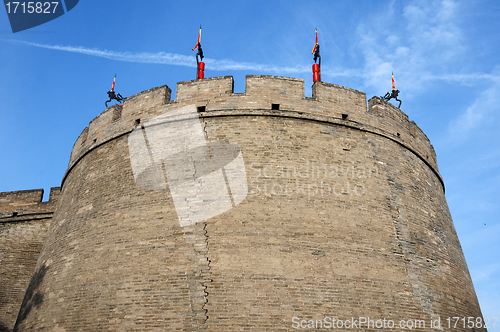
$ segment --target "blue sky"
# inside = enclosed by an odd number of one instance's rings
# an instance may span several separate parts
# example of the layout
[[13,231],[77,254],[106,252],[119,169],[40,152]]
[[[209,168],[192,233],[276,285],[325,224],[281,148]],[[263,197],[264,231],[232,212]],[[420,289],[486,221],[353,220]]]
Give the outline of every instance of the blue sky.
[[106,1],[82,0],[72,11],[46,24],[15,34],[11,32],[6,12],[0,9],[0,112],[2,123],[0,134],[0,191],[43,188],[47,198],[50,187],[59,186],[68,163],[71,149],[77,137],[93,118],[103,111],[113,77],[117,73],[116,91],[126,97],[165,83],[175,92],[176,82],[194,79],[196,62],[192,50],[196,42],[199,24],[203,26],[202,43],[206,58],[206,77],[232,75],[235,80],[235,92],[244,92],[245,75],[256,74],[297,77],[305,79],[306,95],[311,95],[312,75],[311,71],[314,28],[318,28],[322,59],[322,80],[366,92],[368,98],[382,95],[391,89],[391,70],[395,73],[396,86],[401,92],[402,110],[423,129],[435,147],[440,171],[445,182],[447,199],[483,312],[484,317],[500,316],[500,223],[498,219],[500,194],[500,44],[500,2],[483,0],[471,1],[295,1]]

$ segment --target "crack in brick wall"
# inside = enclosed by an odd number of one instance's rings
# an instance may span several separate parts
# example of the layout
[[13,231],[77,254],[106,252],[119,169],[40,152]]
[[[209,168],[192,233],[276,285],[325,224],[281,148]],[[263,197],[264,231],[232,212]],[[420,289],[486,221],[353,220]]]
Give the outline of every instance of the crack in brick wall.
[[187,259],[191,263],[195,262],[196,270],[188,272],[187,278],[189,295],[191,303],[191,311],[185,315],[184,319],[185,323],[184,331],[207,331],[208,310],[205,308],[208,301],[207,283],[211,282],[210,275],[210,262],[208,254],[208,237],[206,227],[207,223],[199,223],[197,224],[184,227],[184,238],[186,242],[192,245],[193,250],[188,254]]

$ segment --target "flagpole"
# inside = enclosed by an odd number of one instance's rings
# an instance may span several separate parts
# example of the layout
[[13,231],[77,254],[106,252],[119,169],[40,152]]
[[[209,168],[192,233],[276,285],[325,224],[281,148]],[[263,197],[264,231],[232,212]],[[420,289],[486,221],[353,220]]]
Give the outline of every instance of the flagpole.
[[[199,34],[197,43],[193,49],[192,48],[193,51],[197,49],[198,49],[198,51],[196,55],[195,55],[197,63],[196,75],[196,79],[200,79],[204,78],[204,73],[205,65],[203,61],[203,53],[201,45],[201,23],[200,25]],[[200,56],[200,59],[198,59],[198,56]]]
[[[321,81],[321,57],[319,53],[320,49],[320,47],[318,42],[318,38],[317,27],[315,30],[316,35],[316,39],[314,47],[311,54],[315,54],[313,58],[315,62],[312,67],[313,71],[313,82],[316,82]],[[315,63],[318,59],[319,57],[319,64]]]

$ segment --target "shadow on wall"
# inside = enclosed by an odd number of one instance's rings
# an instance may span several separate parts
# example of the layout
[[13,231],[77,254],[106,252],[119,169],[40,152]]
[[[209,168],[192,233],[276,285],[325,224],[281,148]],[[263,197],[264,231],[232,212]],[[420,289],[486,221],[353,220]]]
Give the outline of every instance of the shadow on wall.
[[6,326],[1,323],[0,324],[0,332],[11,332]]
[[37,292],[38,288],[42,282],[45,275],[48,269],[48,267],[44,264],[39,270],[35,272],[28,287],[27,291],[22,303],[21,307],[13,332],[18,331],[18,327],[26,318],[30,313],[32,309],[38,307],[43,301],[44,294]]

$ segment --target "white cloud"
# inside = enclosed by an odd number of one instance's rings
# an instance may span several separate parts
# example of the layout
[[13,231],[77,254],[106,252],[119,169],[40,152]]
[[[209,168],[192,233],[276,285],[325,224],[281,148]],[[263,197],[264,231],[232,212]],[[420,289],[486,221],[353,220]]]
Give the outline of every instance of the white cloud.
[[[390,89],[390,74],[394,71],[397,88],[405,92],[405,98],[420,93],[429,87],[429,81],[444,81],[470,85],[481,79],[500,80],[499,77],[484,73],[454,73],[457,66],[455,61],[464,50],[462,33],[458,26],[458,14],[462,9],[455,1],[449,0],[436,1],[419,0],[408,3],[400,12],[397,7],[397,2],[393,1],[385,8],[381,9],[383,13],[357,27],[356,50],[364,55],[364,63],[361,69],[351,69],[339,66],[333,67],[324,64],[322,70],[323,78],[341,77],[358,78],[364,82],[360,89],[382,95]],[[112,60],[139,63],[150,63],[192,67],[196,66],[194,56],[162,52],[120,52],[80,46],[69,46],[51,45],[12,40],[7,41],[43,48],[106,58]],[[298,62],[297,66],[281,66],[248,62],[239,62],[227,59],[204,58],[211,70],[231,70],[252,71],[277,75],[311,74],[310,64]],[[293,45],[293,41],[289,40],[282,44],[288,49]],[[330,33],[325,32],[322,37],[331,39]],[[334,44],[334,39],[328,41]]]
[[447,133],[447,138],[448,144],[458,145],[458,144],[462,143],[468,139],[472,133],[488,120],[490,114],[497,114],[500,109],[500,83],[496,82],[489,88],[482,92],[472,104],[460,115],[449,123]]
[[120,61],[143,63],[147,63],[168,64],[192,67],[196,67],[196,65],[193,58],[184,55],[160,52],[156,53],[149,53],[145,52],[139,53],[110,51],[106,50],[101,50],[94,48],[87,48],[80,46],[76,47],[72,46],[65,46],[41,44],[22,41],[13,41],[9,41],[37,47],[55,50],[70,52],[94,56]]
[[496,263],[486,266],[481,266],[481,270],[475,270],[471,271],[471,274],[474,280],[478,282],[483,282],[486,280],[490,279],[490,277],[500,272],[500,263]]
[[[144,52],[135,53],[131,52],[121,52],[106,50],[102,50],[95,48],[89,48],[81,46],[69,46],[51,45],[12,40],[3,40],[6,41],[24,44],[31,46],[48,49],[82,54],[104,58],[116,61],[121,61],[137,63],[150,63],[192,67],[196,67],[195,57],[179,54],[160,52],[156,53]],[[311,73],[310,65],[306,64],[292,67],[269,65],[247,62],[239,62],[227,59],[220,59],[205,58],[204,61],[210,66],[210,70],[218,70],[222,71],[227,70],[255,71],[262,73],[270,73],[279,75],[288,74],[294,74]],[[330,68],[326,66],[322,70],[322,75],[327,75],[341,77],[365,77],[361,70],[337,68]]]
[[[42,48],[76,53],[105,58],[117,61],[121,61],[137,63],[148,63],[174,65],[192,67],[196,67],[196,62],[194,56],[188,56],[179,54],[160,52],[156,53],[142,52],[138,53],[128,52],[121,52],[82,47],[53,45],[34,43],[22,41],[15,41],[9,40],[9,41]],[[238,62],[231,60],[224,59],[220,60],[215,59],[205,58],[205,62],[209,65],[211,70],[248,70],[261,72],[278,73],[301,73],[310,72],[309,66],[304,66],[300,65],[293,67],[285,67],[272,65],[268,65],[246,62]]]
[[379,16],[369,22],[362,24],[358,27],[359,47],[364,55],[365,62],[364,67],[364,86],[380,90],[380,87],[391,86],[387,83],[390,78],[390,72],[394,71],[396,79],[396,88],[400,87],[406,91],[410,91],[409,85],[415,93],[426,89],[428,85],[423,83],[429,80],[441,79],[444,74],[447,80],[463,79],[457,76],[450,76],[448,72],[457,68],[456,63],[461,61],[459,55],[464,52],[463,37],[458,24],[459,19],[457,15],[459,5],[453,0],[434,1],[420,0],[412,2],[403,8],[402,13],[393,10],[386,10],[385,15]]

